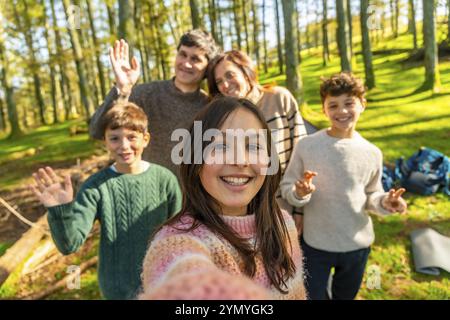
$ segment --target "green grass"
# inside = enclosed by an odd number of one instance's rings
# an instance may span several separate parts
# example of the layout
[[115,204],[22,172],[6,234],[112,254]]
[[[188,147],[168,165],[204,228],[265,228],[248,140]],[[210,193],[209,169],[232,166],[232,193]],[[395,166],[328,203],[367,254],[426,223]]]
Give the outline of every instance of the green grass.
[[12,244],[8,243],[0,243],[0,258],[3,255]]
[[[42,166],[50,164],[55,167],[67,167],[76,164],[77,159],[84,159],[92,155],[98,147],[94,141],[90,140],[87,133],[70,136],[69,129],[73,125],[86,128],[86,123],[81,120],[73,120],[58,124],[40,127],[27,133],[22,137],[15,139],[8,139],[4,137],[0,141],[0,172],[1,190],[12,189],[22,183],[25,177],[30,177],[33,171]],[[25,154],[28,151],[32,151],[30,155]]]

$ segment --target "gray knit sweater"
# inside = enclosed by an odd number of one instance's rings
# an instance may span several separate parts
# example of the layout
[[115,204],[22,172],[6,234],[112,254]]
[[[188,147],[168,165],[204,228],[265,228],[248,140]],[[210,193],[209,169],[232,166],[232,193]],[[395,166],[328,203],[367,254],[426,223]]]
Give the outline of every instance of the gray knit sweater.
[[[294,148],[293,154],[281,184],[282,196],[292,205],[298,207],[304,207],[304,226],[303,235],[306,242],[311,246],[317,249],[333,252],[345,252],[368,247],[374,242],[374,233],[372,221],[365,209],[371,210],[382,215],[391,214],[382,208],[381,200],[386,194],[381,185],[382,167],[382,154],[380,150],[357,133],[350,139],[340,139],[329,136],[324,129],[300,140]],[[317,189],[312,194],[300,199],[295,195],[295,181],[302,179],[304,170],[318,171],[318,176],[313,178],[313,182]]]
[[[200,89],[191,93],[184,93],[175,87],[173,80],[158,81],[137,85],[133,87],[129,100],[142,108],[146,113],[149,119],[149,131],[151,135],[151,140],[149,145],[144,151],[142,158],[147,161],[159,164],[169,169],[179,178],[178,166],[173,163],[171,159],[171,153],[172,149],[178,142],[171,142],[171,133],[176,129],[181,128],[189,129],[197,112],[208,103],[208,95]],[[106,97],[104,103],[97,109],[90,122],[90,133],[93,138],[102,139],[103,134],[98,127],[98,123],[101,116],[111,108],[119,96],[116,88],[112,88]]]

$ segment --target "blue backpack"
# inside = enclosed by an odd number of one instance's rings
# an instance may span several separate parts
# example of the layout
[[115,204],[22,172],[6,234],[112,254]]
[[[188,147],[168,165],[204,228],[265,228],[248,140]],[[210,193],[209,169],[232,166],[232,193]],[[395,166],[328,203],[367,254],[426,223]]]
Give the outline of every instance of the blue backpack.
[[407,191],[425,195],[430,195],[436,193],[441,185],[445,194],[450,195],[449,185],[450,181],[450,161],[448,157],[437,151],[426,147],[422,147],[408,159],[406,160],[402,157],[396,161],[396,166],[394,174],[394,180],[399,180],[401,184]]

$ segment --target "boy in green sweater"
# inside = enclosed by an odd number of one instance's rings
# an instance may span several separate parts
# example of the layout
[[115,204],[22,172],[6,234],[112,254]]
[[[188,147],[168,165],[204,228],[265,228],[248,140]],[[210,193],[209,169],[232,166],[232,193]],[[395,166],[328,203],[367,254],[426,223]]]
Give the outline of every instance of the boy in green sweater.
[[180,210],[182,195],[175,175],[165,168],[156,164],[141,160],[142,153],[150,140],[147,118],[143,110],[132,103],[128,102],[111,108],[103,117],[100,123],[102,129],[104,142],[111,156],[115,162],[110,166],[89,177],[82,186],[74,199],[70,177],[66,176],[62,184],[51,167],[40,168],[33,176],[37,184],[31,187],[41,202],[48,210],[48,220],[52,236],[59,251],[66,255],[76,252],[85,241],[96,219],[100,220],[101,229],[100,238],[98,276],[100,289],[105,299],[134,299],[140,288],[140,278],[142,263],[150,236],[157,227]]

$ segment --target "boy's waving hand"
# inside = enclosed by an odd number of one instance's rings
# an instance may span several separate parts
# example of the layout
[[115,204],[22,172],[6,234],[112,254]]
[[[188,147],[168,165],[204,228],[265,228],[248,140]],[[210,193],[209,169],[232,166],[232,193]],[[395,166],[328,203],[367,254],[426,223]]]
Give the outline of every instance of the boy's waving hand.
[[29,185],[42,204],[46,207],[51,207],[64,204],[69,203],[73,201],[73,190],[71,180],[69,175],[65,175],[63,183],[61,183],[59,177],[55,173],[51,167],[45,167],[45,169],[41,168],[36,172],[32,174],[35,180],[37,185]]
[[383,207],[387,210],[391,212],[398,212],[402,214],[406,213],[407,207],[406,201],[400,196],[406,191],[404,188],[401,188],[397,190],[393,189],[390,189],[389,194],[387,195],[383,198],[381,203]]

